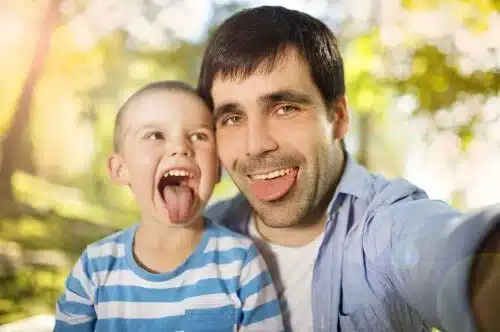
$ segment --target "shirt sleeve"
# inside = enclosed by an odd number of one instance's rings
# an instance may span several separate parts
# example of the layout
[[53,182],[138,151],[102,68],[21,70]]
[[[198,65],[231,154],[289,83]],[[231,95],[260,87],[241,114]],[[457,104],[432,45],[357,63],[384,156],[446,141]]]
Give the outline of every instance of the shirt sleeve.
[[58,300],[56,304],[56,320],[54,332],[76,331],[81,332],[90,331],[94,331],[95,322],[97,317],[94,307],[94,287],[91,279],[91,275],[89,271],[89,260],[85,251],[80,257],[66,280],[64,292]]
[[247,253],[240,276],[238,295],[242,304],[241,313],[239,322],[238,331],[251,332],[249,331],[262,332],[267,331],[272,332],[284,330],[280,307],[275,288],[265,263],[262,257],[255,246],[253,244]]
[[398,202],[383,210],[374,217],[374,223],[381,225],[390,221],[392,228],[389,234],[387,255],[382,255],[388,278],[405,301],[418,311],[428,326],[433,326],[445,331],[476,331],[471,308],[468,284],[472,260],[479,245],[492,227],[492,218],[488,218],[482,213],[462,214],[445,202],[427,199]]

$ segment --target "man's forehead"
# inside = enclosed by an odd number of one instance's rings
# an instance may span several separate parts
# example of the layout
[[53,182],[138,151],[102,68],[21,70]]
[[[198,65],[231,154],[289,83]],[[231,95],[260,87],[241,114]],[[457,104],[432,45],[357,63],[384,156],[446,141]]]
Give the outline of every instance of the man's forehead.
[[229,76],[222,73],[217,74],[214,79],[211,91],[212,98],[216,107],[228,103],[237,103],[249,101],[256,101],[270,94],[281,91],[291,91],[304,92],[315,88],[314,87],[308,66],[299,58],[297,58],[295,52],[290,55],[279,60],[279,62],[275,62],[273,67],[267,68],[265,63],[261,68],[257,68],[254,72],[246,76],[240,75],[235,75]]
[[284,72],[292,65],[298,68],[308,70],[309,66],[307,62],[296,50],[294,47],[287,47],[282,50],[277,52],[275,55],[266,57],[259,62],[257,66],[250,66],[251,61],[248,61],[249,65],[236,66],[232,68],[220,70],[214,77],[212,86],[219,82],[222,83],[240,83],[256,76],[262,77],[271,76],[276,73]]

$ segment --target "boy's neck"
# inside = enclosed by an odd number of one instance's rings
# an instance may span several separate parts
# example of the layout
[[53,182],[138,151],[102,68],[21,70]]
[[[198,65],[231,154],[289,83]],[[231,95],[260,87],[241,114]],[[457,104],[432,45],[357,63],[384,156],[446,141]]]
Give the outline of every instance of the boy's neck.
[[136,233],[134,241],[133,250],[135,258],[142,267],[151,272],[158,273],[168,272],[180,266],[194,251],[199,244],[204,230],[204,222],[203,217],[201,217],[188,227],[170,227],[166,225],[155,222],[142,221]]

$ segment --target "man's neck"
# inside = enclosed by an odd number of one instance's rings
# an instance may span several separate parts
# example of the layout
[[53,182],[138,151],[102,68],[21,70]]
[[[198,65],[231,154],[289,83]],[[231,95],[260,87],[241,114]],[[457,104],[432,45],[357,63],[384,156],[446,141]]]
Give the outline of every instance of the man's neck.
[[326,214],[318,222],[305,225],[296,225],[291,227],[275,228],[265,225],[256,213],[251,216],[257,230],[264,240],[279,245],[293,247],[298,247],[306,245],[315,240],[319,235],[323,233],[326,219]]

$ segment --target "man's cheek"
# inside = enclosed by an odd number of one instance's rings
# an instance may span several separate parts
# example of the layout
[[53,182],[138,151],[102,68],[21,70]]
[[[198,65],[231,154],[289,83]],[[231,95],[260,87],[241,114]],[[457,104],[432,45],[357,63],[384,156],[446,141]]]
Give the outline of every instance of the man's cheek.
[[226,137],[223,137],[219,138],[218,136],[217,141],[217,151],[219,158],[220,162],[221,162],[223,167],[227,169],[232,169],[234,161],[238,158],[237,154],[235,154],[235,151],[234,144],[231,143],[229,139],[229,142]]

